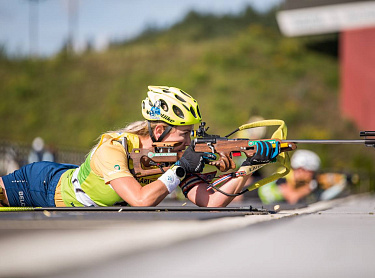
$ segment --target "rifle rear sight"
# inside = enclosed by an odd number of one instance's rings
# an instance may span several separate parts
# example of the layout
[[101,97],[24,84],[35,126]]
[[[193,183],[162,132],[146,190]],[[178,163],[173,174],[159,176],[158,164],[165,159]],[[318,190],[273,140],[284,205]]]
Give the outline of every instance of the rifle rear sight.
[[201,122],[197,130],[193,130],[192,132],[192,136],[195,137],[212,138],[218,138],[222,136],[217,135],[213,135],[207,134],[207,129],[208,131],[209,127],[206,128],[206,122]]

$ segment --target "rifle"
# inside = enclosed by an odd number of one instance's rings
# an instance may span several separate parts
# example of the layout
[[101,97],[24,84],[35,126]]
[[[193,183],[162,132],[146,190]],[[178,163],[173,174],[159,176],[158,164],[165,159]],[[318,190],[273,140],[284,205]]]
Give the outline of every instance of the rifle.
[[[241,193],[232,195],[236,196],[257,188],[263,185],[286,175],[290,169],[290,160],[288,152],[296,149],[298,144],[361,144],[370,147],[375,147],[375,131],[361,131],[359,136],[365,138],[361,140],[286,140],[286,136],[287,130],[284,122],[280,120],[266,120],[243,125],[238,128],[224,137],[217,135],[211,135],[207,133],[206,123],[202,122],[196,131],[192,131],[192,136],[196,137],[191,144],[196,152],[210,152],[218,154],[218,159],[208,163],[218,168],[221,172],[225,172],[236,167],[232,157],[240,156],[242,152],[248,157],[252,157],[256,152],[256,141],[268,141],[275,147],[276,142],[279,142],[281,154],[277,157],[277,161],[285,168],[253,184]],[[151,149],[145,149],[135,148],[130,152],[129,156],[133,163],[135,177],[144,177],[163,173],[183,156],[183,151],[174,151],[174,148],[179,146],[181,142],[155,142]],[[279,127],[270,139],[255,140],[243,138],[231,139],[227,138],[238,131],[250,128],[279,125]]]

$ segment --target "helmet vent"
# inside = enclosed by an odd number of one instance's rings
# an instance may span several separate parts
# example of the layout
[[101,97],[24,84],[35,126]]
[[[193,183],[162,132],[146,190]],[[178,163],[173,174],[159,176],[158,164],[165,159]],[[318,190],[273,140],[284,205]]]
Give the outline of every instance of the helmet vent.
[[178,107],[174,105],[173,104],[172,108],[175,114],[179,117],[183,119],[184,119],[184,115],[181,109]]
[[184,108],[188,111],[190,111],[188,107],[183,104],[182,104]]
[[201,118],[201,114],[198,106],[196,108],[199,118]]
[[186,96],[190,98],[191,98],[191,96],[187,94],[187,93],[180,89],[180,92]]
[[194,107],[190,107],[190,111],[195,118],[197,118],[196,114],[193,108]]
[[142,101],[142,109],[145,109],[145,103],[146,102]]
[[181,97],[177,95],[175,95],[176,99],[177,99],[182,102],[186,102],[186,100]]
[[172,93],[167,89],[166,89],[161,90],[165,93]]
[[167,103],[162,99],[160,99],[160,106],[166,113],[169,109]]

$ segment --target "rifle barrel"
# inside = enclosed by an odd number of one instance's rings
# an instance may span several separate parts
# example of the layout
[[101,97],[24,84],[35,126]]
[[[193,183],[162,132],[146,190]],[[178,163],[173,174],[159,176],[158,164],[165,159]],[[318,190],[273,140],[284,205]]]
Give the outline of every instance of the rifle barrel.
[[301,144],[374,144],[375,142],[375,140],[295,140],[290,139],[286,140],[281,140],[282,143],[286,143],[291,142]]

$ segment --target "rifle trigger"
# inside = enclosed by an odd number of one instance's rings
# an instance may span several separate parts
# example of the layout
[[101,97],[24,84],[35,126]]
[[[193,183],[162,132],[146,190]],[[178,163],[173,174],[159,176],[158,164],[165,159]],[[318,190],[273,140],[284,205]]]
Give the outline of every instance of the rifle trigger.
[[215,153],[215,151],[214,147],[211,142],[208,142],[207,144],[209,148],[210,148],[212,153]]

